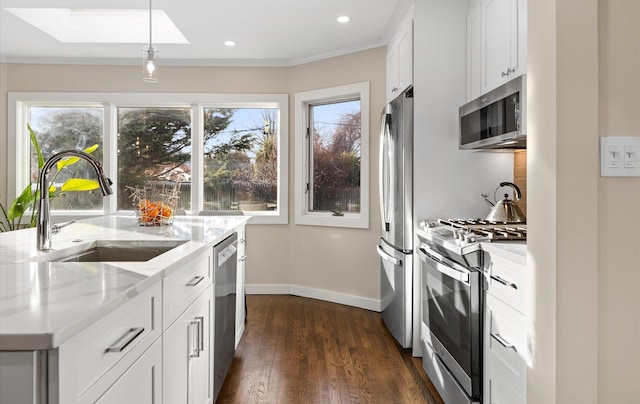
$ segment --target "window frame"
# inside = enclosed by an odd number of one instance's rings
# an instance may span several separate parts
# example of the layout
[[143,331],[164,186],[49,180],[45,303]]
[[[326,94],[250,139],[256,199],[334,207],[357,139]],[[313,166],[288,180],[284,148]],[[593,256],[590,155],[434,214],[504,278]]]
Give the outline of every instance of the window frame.
[[[204,156],[203,133],[203,109],[208,107],[223,108],[276,108],[279,112],[278,153],[278,182],[277,209],[273,211],[244,211],[244,215],[252,215],[251,224],[288,224],[288,133],[289,117],[288,94],[233,94],[211,93],[123,93],[11,92],[8,94],[9,104],[8,127],[15,130],[15,136],[9,137],[8,148],[8,169],[15,169],[15,175],[7,177],[8,201],[13,200],[28,183],[30,143],[27,127],[29,106],[88,106],[104,108],[103,165],[106,174],[116,182],[117,178],[117,107],[190,107],[192,114],[192,162],[191,213],[196,214],[203,209]],[[62,220],[76,219],[105,214],[128,214],[133,212],[117,210],[117,196],[105,198],[102,210],[80,211],[52,211],[52,216]]]
[[[295,197],[295,224],[307,225],[368,229],[369,225],[369,120],[370,101],[369,96],[369,81],[296,93],[294,102],[295,108]],[[310,211],[307,184],[310,172],[309,159],[309,143],[307,139],[307,129],[310,123],[309,106],[324,103],[344,101],[356,98],[360,99],[361,108],[360,183],[360,212],[343,212],[343,216],[335,216],[330,212],[324,212]]]

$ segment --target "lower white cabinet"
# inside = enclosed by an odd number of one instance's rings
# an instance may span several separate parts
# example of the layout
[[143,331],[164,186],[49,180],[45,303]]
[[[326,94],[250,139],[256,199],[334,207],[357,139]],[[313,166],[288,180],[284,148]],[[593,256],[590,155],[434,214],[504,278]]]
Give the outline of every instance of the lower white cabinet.
[[204,404],[213,402],[213,326],[214,304],[213,285],[210,286],[197,298],[163,334],[162,343],[163,347],[162,354],[164,363],[163,382],[163,398],[165,403],[175,403]]
[[524,404],[526,400],[526,378],[527,322],[524,313],[524,305],[526,289],[525,280],[526,266],[508,260],[495,254],[490,254],[490,262],[486,269],[487,282],[486,286],[483,340],[483,404]]
[[125,403],[148,404],[162,404],[162,386],[161,382],[162,368],[162,348],[161,341],[157,340],[112,386],[95,402],[98,404],[121,404]]
[[[99,320],[49,353],[49,371],[57,374],[58,386],[52,386],[49,378],[49,394],[58,399],[58,403],[93,403],[105,396],[115,385],[127,386],[131,383],[125,379],[136,373],[127,373],[131,368],[160,337],[161,311],[161,288],[159,282],[128,302]],[[154,367],[154,371],[158,377],[162,374]]]

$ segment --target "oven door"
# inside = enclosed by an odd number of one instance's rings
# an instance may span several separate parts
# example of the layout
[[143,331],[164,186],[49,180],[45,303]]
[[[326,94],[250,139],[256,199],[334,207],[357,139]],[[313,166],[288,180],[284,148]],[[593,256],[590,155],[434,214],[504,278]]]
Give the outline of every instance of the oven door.
[[422,291],[422,313],[423,321],[429,331],[427,338],[431,342],[434,352],[470,397],[480,396],[481,392],[481,295],[480,272],[473,269],[466,268],[450,260],[423,244],[418,252],[421,261],[423,290]]

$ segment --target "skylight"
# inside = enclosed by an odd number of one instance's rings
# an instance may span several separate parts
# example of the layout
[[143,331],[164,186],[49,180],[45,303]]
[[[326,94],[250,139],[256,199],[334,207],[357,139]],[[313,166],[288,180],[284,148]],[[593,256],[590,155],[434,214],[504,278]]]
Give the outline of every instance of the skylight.
[[[143,44],[149,42],[149,10],[129,9],[125,10],[107,9],[28,8],[7,8],[6,10],[63,43],[128,43]],[[153,44],[188,44],[189,42],[163,10],[153,10]]]

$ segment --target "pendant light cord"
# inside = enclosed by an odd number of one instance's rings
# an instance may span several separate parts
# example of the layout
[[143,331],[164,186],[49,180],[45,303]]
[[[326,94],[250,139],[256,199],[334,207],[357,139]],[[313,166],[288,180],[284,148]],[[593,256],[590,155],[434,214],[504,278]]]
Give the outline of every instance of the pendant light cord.
[[151,50],[153,49],[152,40],[152,0],[149,0],[149,5],[150,3],[149,10],[149,21],[150,33],[149,38],[150,36],[149,45],[149,49]]

